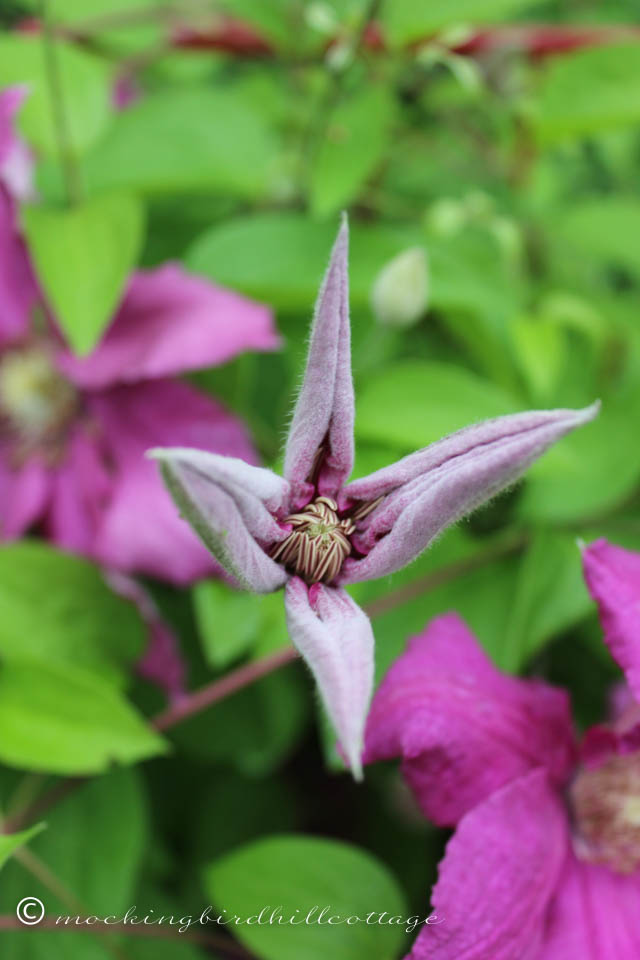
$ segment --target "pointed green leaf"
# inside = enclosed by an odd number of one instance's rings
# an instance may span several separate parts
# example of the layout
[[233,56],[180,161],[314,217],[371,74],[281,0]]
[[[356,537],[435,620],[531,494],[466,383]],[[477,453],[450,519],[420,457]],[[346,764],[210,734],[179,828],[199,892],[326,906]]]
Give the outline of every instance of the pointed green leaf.
[[108,769],[114,761],[127,764],[164,752],[165,743],[144,721],[117,691],[96,677],[68,664],[25,663],[6,662],[0,668],[0,760],[10,766],[45,772],[75,775],[98,773]]
[[312,171],[310,190],[310,201],[312,212],[319,216],[327,216],[338,211],[356,198],[365,181],[374,171],[380,162],[390,139],[393,104],[387,87],[369,86],[364,87],[340,104],[331,116]]
[[75,353],[85,354],[91,351],[110,322],[122,298],[128,276],[136,262],[143,236],[144,215],[140,202],[130,194],[114,193],[93,198],[71,209],[57,210],[40,207],[27,207],[23,212],[25,231],[38,276],[59,323]]
[[14,852],[29,841],[33,837],[40,833],[46,826],[43,822],[20,832],[13,834],[0,834],[0,870]]

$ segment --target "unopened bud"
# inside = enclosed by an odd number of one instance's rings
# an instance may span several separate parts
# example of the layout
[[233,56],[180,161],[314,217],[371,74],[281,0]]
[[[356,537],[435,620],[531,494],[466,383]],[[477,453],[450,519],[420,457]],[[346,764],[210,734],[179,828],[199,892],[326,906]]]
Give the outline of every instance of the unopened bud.
[[411,326],[417,322],[426,311],[428,299],[428,265],[426,251],[419,246],[405,250],[395,257],[382,268],[373,285],[371,300],[373,311],[379,323],[385,326],[402,328]]

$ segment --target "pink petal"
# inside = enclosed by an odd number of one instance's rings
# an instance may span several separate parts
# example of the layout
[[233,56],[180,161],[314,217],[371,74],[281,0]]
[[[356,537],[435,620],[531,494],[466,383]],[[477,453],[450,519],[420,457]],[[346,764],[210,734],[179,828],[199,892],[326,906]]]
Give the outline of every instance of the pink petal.
[[14,86],[0,90],[0,170],[14,146],[17,139],[14,128],[15,117],[27,94],[27,88],[23,86]]
[[243,426],[211,399],[187,385],[176,381],[159,380],[132,386],[117,387],[91,397],[91,408],[104,433],[104,441],[114,465],[114,490],[103,516],[96,538],[95,553],[104,564],[126,572],[141,572],[182,584],[212,573],[215,569],[211,557],[188,526],[179,516],[158,474],[157,468],[145,455],[148,448],[158,444],[185,444],[217,450],[224,454],[245,456],[252,460],[254,453]]
[[630,875],[617,874],[606,867],[582,862],[572,855],[566,861],[548,919],[544,945],[539,955],[539,960],[634,960],[640,957],[640,925],[638,921],[638,910],[640,903],[640,874]]
[[12,450],[4,446],[0,451],[0,538],[5,539],[12,539],[20,536],[39,520],[45,508],[50,490],[50,479],[47,469],[41,461],[35,458],[28,459],[22,466],[12,465]]
[[0,348],[26,334],[29,322],[29,313],[36,300],[36,288],[24,244],[18,233],[16,226],[16,213],[13,203],[0,183]]
[[405,775],[424,813],[439,825],[453,824],[500,786],[536,767],[544,766],[555,784],[564,784],[576,756],[567,694],[540,682],[503,675],[492,664],[472,634],[456,614],[448,614],[434,619],[424,632],[412,639],[406,652],[391,667],[375,695],[367,722],[364,763],[401,756]]
[[[493,794],[463,818],[449,843],[439,870],[439,879],[433,891],[432,902],[439,923],[423,927],[408,960],[540,960],[546,912],[568,850],[566,815],[559,798],[550,787],[545,772],[537,769],[514,781]],[[578,952],[562,955],[564,960],[583,960],[583,955]]]
[[339,581],[344,584],[377,578],[396,571],[416,558],[438,534],[518,479],[528,466],[566,433],[591,420],[598,413],[599,403],[580,411],[568,410],[539,411],[506,416],[465,428],[367,477],[349,484],[342,492],[340,500],[342,508],[354,502],[372,500],[385,495],[384,501],[364,520],[352,541],[364,559],[347,558]]
[[165,376],[223,363],[244,350],[273,350],[279,345],[270,309],[184,271],[180,265],[170,263],[152,270],[140,271],[133,275],[121,308],[100,343],[90,355],[84,358],[65,352],[59,361],[62,368],[78,386],[93,389]]
[[27,86],[13,86],[0,91],[0,187],[4,186],[12,198],[23,200],[34,198],[33,174],[34,162],[30,149],[15,132],[15,122],[16,116],[28,93]]
[[97,432],[88,425],[78,424],[67,441],[64,458],[52,472],[51,482],[52,486],[50,503],[45,522],[46,534],[60,547],[93,557],[96,531],[113,489],[113,477],[106,465],[105,451]]
[[140,675],[165,691],[170,702],[178,700],[186,694],[185,682],[186,664],[181,654],[178,639],[162,617],[149,593],[134,579],[118,572],[109,571],[104,576],[114,591],[135,604],[148,630],[148,643],[144,655],[137,665],[137,670]]
[[[348,224],[344,217],[316,305],[305,375],[296,404],[286,446],[284,473],[292,488],[294,508],[304,506],[311,498],[315,487],[309,482],[317,473],[317,488],[322,495],[335,496],[352,469],[353,453],[354,398],[351,370],[348,288]],[[318,465],[315,458],[323,444],[325,448]]]
[[640,700],[640,554],[626,550],[600,539],[583,550],[583,566],[585,579],[590,592],[598,606],[605,641],[613,657],[623,670],[630,688],[636,700]]
[[287,584],[285,597],[288,628],[292,641],[309,667],[315,679],[327,713],[335,729],[348,763],[356,780],[362,777],[361,755],[364,724],[373,686],[374,640],[370,622],[364,611],[343,591],[316,583],[309,589],[299,577],[293,577]]

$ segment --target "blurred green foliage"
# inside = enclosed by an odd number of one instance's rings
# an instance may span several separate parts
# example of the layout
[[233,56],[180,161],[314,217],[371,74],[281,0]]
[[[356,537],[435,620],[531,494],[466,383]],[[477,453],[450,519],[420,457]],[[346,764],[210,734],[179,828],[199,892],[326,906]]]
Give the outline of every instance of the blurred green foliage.
[[[304,356],[309,318],[341,208],[350,210],[353,348],[357,395],[358,474],[363,474],[472,421],[525,408],[604,404],[599,419],[553,449],[515,490],[446,535],[408,570],[352,591],[373,615],[379,676],[429,618],[449,608],[459,610],[503,669],[542,673],[570,687],[581,725],[600,719],[615,672],[605,658],[593,606],[583,585],[576,541],[601,535],[640,549],[640,326],[640,100],[640,43],[629,35],[605,33],[612,24],[638,25],[635,0],[530,3],[517,0],[385,1],[234,0],[161,5],[144,0],[51,0],[48,6],[56,47],[73,164],[61,164],[40,35],[13,29],[40,5],[1,2],[0,84],[27,83],[31,92],[19,124],[36,155],[41,206],[25,211],[24,224],[43,283],[73,348],[83,353],[99,338],[132,264],[181,260],[189,269],[272,305],[285,343],[279,354],[244,356],[192,379],[245,419],[266,464],[275,465]],[[142,627],[129,604],[113,596],[92,565],[31,541],[0,550],[0,806],[11,815],[47,786],[51,775],[102,773],[47,814],[48,829],[27,847],[63,884],[53,891],[23,855],[2,868],[1,912],[12,913],[20,896],[40,895],[52,912],[117,913],[137,902],[142,910],[197,914],[207,903],[249,914],[258,903],[324,903],[356,909],[424,910],[443,839],[415,813],[393,770],[371,770],[361,788],[334,773],[339,762],[310,720],[311,684],[298,664],[282,669],[169,732],[171,755],[130,767],[168,747],[141,719],[159,707],[157,691],[130,673],[143,645]],[[160,608],[179,633],[192,686],[288,644],[279,597],[249,598],[213,581],[180,591],[150,583]],[[373,281],[390,258],[415,245],[425,248],[429,265],[429,309],[410,330],[388,330],[376,324],[370,304]],[[7,960],[99,960],[116,954],[98,936],[36,932],[1,935]],[[329,950],[317,929],[298,939],[279,929],[251,927],[237,933],[255,958],[315,960]],[[335,954],[353,960],[399,956],[409,948],[406,934],[344,927]],[[533,21],[561,31],[603,30],[595,45],[545,56],[528,48]],[[117,940],[118,957],[193,960],[205,954],[185,937],[177,941]],[[264,41],[258,51],[210,41],[228,14],[241,20]],[[135,101],[121,111],[112,107],[115,82],[129,85]],[[494,43],[473,48],[474,27],[489,23]],[[70,174],[82,201],[72,212],[63,207]],[[385,46],[363,27],[372,10]],[[200,38],[198,47],[174,42],[187,29]],[[130,769],[109,771],[115,759]]]

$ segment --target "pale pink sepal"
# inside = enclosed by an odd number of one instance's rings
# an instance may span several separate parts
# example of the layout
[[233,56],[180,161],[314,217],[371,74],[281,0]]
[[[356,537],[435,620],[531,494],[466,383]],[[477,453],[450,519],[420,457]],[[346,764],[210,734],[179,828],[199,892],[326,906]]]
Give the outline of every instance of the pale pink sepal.
[[[433,908],[439,922],[423,927],[408,960],[540,960],[540,951],[544,938],[546,913],[568,850],[567,818],[559,798],[549,784],[544,770],[537,769],[508,784],[472,810],[463,818],[448,845],[432,897]],[[565,960],[581,954],[566,954]]]
[[300,578],[294,577],[287,583],[285,600],[288,628],[292,641],[309,667],[317,684],[325,707],[338,736],[342,750],[355,778],[362,779],[361,756],[365,721],[373,687],[374,639],[370,621],[364,612],[344,591],[318,584],[308,588]]
[[268,556],[262,546],[283,539],[289,531],[279,525],[271,514],[281,509],[287,498],[288,488],[287,482],[267,469],[252,466],[239,459],[186,448],[164,448],[150,451],[148,455],[159,462],[166,483],[182,513],[223,567],[244,587],[259,593],[270,592],[284,585],[287,579],[287,571]]
[[[316,306],[305,373],[289,430],[285,454],[284,475],[291,484],[294,508],[306,505],[313,492],[313,486],[308,481],[317,466],[317,488],[321,495],[335,496],[351,472],[354,456],[353,426],[354,422],[354,397],[351,370],[348,288],[348,222],[343,218]],[[319,465],[315,458],[323,443],[327,449],[320,454]]]
[[439,533],[521,477],[524,471],[554,443],[567,433],[596,417],[600,404],[596,403],[582,410],[553,410],[511,415],[466,428],[392,465],[347,486],[342,493],[341,503],[372,500],[386,493],[384,502],[368,516],[351,540],[363,559],[347,558],[339,582],[345,584],[378,578],[402,568],[418,556]]

